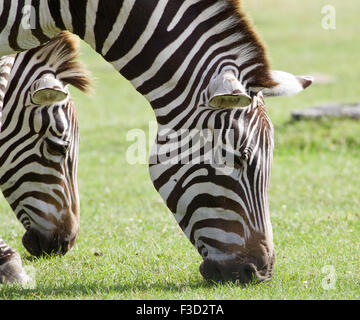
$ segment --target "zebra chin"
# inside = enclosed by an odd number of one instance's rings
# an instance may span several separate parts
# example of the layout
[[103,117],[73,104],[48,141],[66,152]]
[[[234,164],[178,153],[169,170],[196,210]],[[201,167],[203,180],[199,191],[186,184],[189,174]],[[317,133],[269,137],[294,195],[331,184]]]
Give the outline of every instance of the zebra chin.
[[264,264],[259,264],[258,260],[254,259],[255,260],[247,259],[246,260],[240,259],[236,259],[221,261],[206,259],[201,263],[199,270],[204,279],[208,281],[220,282],[225,281],[237,282],[245,285],[253,282],[253,284],[271,280],[273,276],[273,269],[275,261],[275,254]]
[[24,246],[30,254],[37,257],[49,255],[54,254],[59,255],[63,255],[67,253],[73,246],[77,237],[77,232],[69,234],[54,233],[44,234],[33,228],[27,230],[22,239],[22,242]]
[[275,261],[275,252],[272,248],[261,246],[256,250],[252,250],[246,254],[242,253],[235,254],[232,258],[224,259],[216,259],[206,256],[200,266],[200,272],[205,280],[218,282],[223,281],[239,282],[241,284],[258,283],[272,280]]

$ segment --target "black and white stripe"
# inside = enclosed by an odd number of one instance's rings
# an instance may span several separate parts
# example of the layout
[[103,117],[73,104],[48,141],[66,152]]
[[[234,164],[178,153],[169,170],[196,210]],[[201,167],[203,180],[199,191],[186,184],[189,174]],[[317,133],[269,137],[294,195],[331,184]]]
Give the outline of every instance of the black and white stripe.
[[[248,282],[254,273],[259,280],[270,279],[274,260],[271,226],[268,207],[267,192],[273,146],[272,137],[273,131],[264,107],[263,96],[296,94],[312,83],[311,77],[297,77],[284,72],[270,70],[264,47],[241,9],[241,0],[123,0],[119,1],[89,0],[10,1],[4,0],[0,26],[1,44],[0,54],[29,48],[56,34],[60,30],[66,29],[78,35],[88,43],[130,81],[138,91],[148,99],[155,113],[159,126],[157,140],[150,164],[150,174],[156,188],[164,199],[187,236],[205,259],[200,271],[207,279],[238,279],[242,282]],[[183,144],[192,132],[221,130],[224,137],[231,131],[235,137],[227,144],[234,156],[233,164],[220,175],[213,163],[165,163],[159,160],[164,149],[171,149],[174,142]],[[36,28],[28,31],[21,27],[20,18],[25,2],[34,6]],[[192,150],[187,150],[187,157],[196,158]],[[175,132],[175,139],[167,136],[169,132]]]
[[[77,235],[79,226],[79,201],[77,179],[79,136],[78,120],[72,99],[66,85],[71,83],[84,91],[88,85],[87,75],[81,65],[74,60],[77,54],[74,39],[67,33],[63,33],[41,47],[11,56],[6,56],[0,59],[0,78],[8,80],[2,91],[3,110],[1,120],[2,126],[0,134],[0,189],[17,217],[26,229],[22,242],[31,254],[38,255],[53,252],[66,252],[73,244]],[[14,276],[14,272],[9,271],[9,263],[13,265],[13,259],[17,259],[16,266],[21,261],[16,253],[0,239],[0,275],[9,281],[9,274]]]

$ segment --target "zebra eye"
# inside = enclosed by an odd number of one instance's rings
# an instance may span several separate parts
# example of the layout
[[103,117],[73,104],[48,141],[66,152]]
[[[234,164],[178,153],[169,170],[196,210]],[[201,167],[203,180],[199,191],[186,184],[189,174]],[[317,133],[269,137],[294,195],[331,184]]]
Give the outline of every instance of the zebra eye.
[[244,152],[241,156],[241,158],[240,156],[241,161],[246,162],[249,160],[249,153],[248,152]]
[[66,155],[70,142],[66,141],[59,139],[53,140],[55,139],[46,138],[45,140],[50,154],[63,156]]
[[243,168],[248,161],[250,157],[248,152],[243,152],[242,154],[236,157],[235,156],[234,163],[234,167],[237,169]]
[[201,250],[201,255],[203,258],[207,258],[208,257],[208,253],[209,253],[206,247],[203,247]]

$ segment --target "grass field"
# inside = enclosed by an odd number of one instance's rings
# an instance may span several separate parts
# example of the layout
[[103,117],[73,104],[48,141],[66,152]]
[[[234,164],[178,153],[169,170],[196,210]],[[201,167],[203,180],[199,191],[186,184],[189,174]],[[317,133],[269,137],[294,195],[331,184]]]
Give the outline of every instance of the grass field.
[[[276,145],[269,194],[277,259],[274,278],[268,283],[243,287],[230,283],[213,285],[204,282],[198,270],[201,259],[179,227],[153,187],[148,175],[147,165],[128,165],[124,154],[131,143],[125,139],[127,132],[135,127],[148,131],[148,122],[155,119],[147,102],[129,84],[86,45],[82,46],[82,58],[97,79],[94,92],[90,98],[73,89],[79,115],[81,131],[79,178],[81,201],[81,230],[75,246],[66,256],[33,259],[21,245],[22,227],[2,198],[0,202],[1,218],[0,235],[22,255],[25,265],[35,275],[36,287],[32,289],[6,285],[0,286],[0,299],[360,299],[360,123],[352,120],[331,120],[294,122],[290,121],[290,111],[330,102],[360,102],[360,25],[358,21],[360,6],[359,0],[336,1],[246,0],[245,5],[267,45],[273,68],[298,74],[321,73],[335,77],[336,83],[315,85],[297,97],[269,99],[266,103],[275,128]],[[334,4],[337,13],[336,30],[324,30],[321,26],[323,5]],[[332,271],[336,287],[327,291],[323,284]]]

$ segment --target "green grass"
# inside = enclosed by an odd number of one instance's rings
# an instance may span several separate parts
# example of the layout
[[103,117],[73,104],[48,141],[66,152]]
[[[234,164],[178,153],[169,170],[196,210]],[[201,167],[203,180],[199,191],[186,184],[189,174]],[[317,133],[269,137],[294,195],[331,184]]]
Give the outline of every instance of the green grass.
[[[269,114],[274,124],[276,144],[269,196],[277,258],[274,279],[269,283],[241,287],[231,283],[210,285],[203,281],[199,272],[200,257],[184,235],[152,185],[146,165],[128,165],[124,154],[131,142],[125,140],[128,130],[135,128],[147,130],[149,120],[154,120],[153,112],[146,101],[117,73],[85,45],[82,46],[82,58],[97,79],[95,92],[89,98],[73,89],[80,120],[81,140],[79,179],[81,202],[81,230],[75,246],[66,256],[32,259],[20,243],[23,229],[4,200],[0,201],[2,220],[0,235],[22,255],[26,267],[32,269],[36,279],[36,289],[23,289],[18,286],[1,285],[0,298],[7,299],[360,299],[360,249],[359,245],[360,225],[360,122],[348,120],[332,120],[296,122],[290,121],[291,110],[304,108],[332,101],[355,102],[360,101],[360,43],[358,39],[360,28],[358,21],[360,5],[358,0],[339,1],[285,0],[247,0],[245,4],[267,45],[273,68],[298,74],[323,73],[336,77],[336,83],[325,85],[315,85],[297,97],[269,99],[267,103]],[[321,29],[321,7],[333,3],[337,10],[337,30],[329,31]],[[333,266],[336,276],[335,290],[324,290],[322,283],[326,275],[322,270],[324,266]]]

